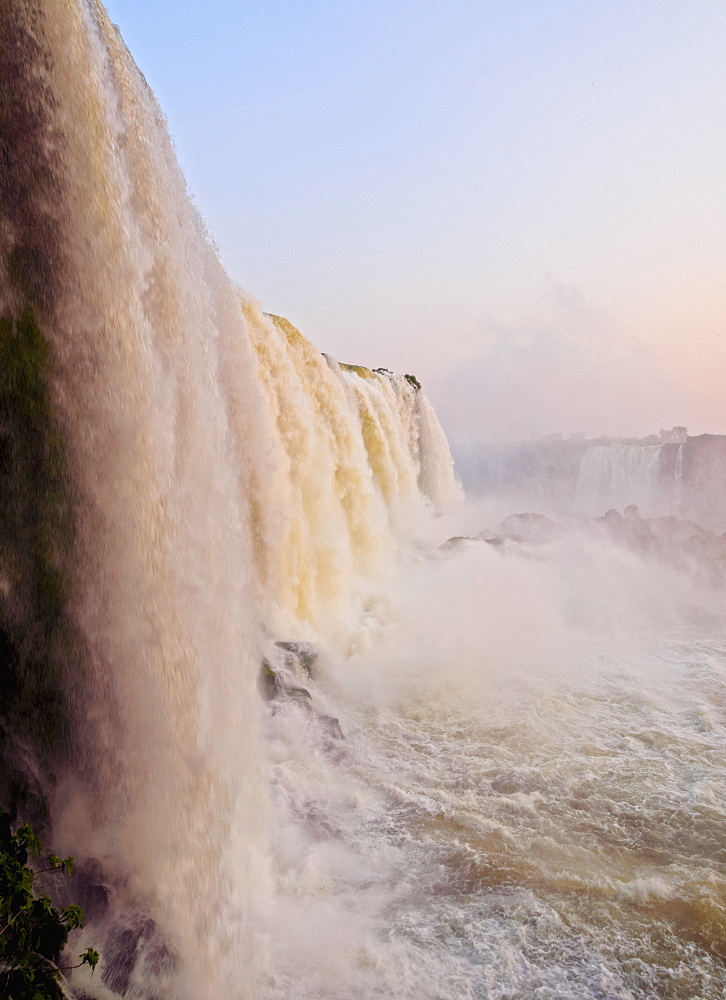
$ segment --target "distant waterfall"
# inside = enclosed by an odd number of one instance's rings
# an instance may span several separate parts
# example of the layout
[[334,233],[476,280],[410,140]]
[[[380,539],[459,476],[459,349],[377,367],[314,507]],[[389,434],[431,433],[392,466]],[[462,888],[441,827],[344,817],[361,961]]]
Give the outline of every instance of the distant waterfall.
[[[582,512],[590,514],[601,514],[609,508],[623,509],[627,505],[636,504],[645,516],[662,513],[670,508],[674,500],[675,482],[669,484],[670,489],[664,489],[662,462],[662,445],[629,445],[609,444],[589,447],[581,457],[576,489],[578,504]],[[682,472],[682,444],[678,450],[675,481]]]
[[[158,105],[97,0],[4,0],[0,10],[1,161],[0,198],[0,343],[4,364],[0,387],[3,527],[0,542],[0,624],[13,686],[3,725],[4,768],[28,782],[23,807],[45,816],[53,847],[77,855],[82,872],[102,871],[96,889],[111,894],[91,924],[91,940],[101,946],[104,983],[118,994],[210,1000],[253,995],[265,948],[257,930],[266,892],[265,794],[259,777],[257,676],[263,632],[334,635],[359,582],[382,573],[406,530],[410,512],[457,498],[449,450],[429,403],[407,380],[386,374],[348,371],[322,356],[288,322],[263,314],[225,275],[189,198]],[[34,731],[19,730],[32,711]]]
[[684,499],[683,490],[683,473],[684,445],[680,444],[677,448],[674,475],[674,498],[677,510],[680,511],[682,507]]

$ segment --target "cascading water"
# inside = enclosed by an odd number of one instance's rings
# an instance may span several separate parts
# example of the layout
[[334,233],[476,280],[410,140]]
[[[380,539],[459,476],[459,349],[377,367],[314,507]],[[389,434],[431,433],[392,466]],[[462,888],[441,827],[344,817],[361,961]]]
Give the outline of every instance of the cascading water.
[[680,443],[677,447],[674,474],[674,497],[676,510],[680,510],[683,503],[683,459],[684,445]]
[[[453,469],[431,415],[410,383],[388,375],[352,376],[326,361],[285,321],[265,316],[225,276],[188,197],[159,108],[100,4],[92,0],[8,0],[0,12],[3,160],[0,308],[4,361],[5,526],[2,551],[4,640],[18,693],[6,715],[5,758],[10,774],[23,774],[25,809],[30,798],[55,847],[76,855],[96,897],[104,897],[89,933],[103,951],[103,982],[119,995],[213,998],[254,995],[266,952],[261,932],[268,882],[265,797],[260,771],[257,677],[264,635],[283,628],[316,633],[345,634],[344,610],[362,579],[384,574],[394,549],[393,530],[428,504],[418,484],[438,499],[453,491]],[[32,425],[16,427],[24,399]],[[38,732],[22,727],[32,704]],[[32,491],[38,509],[23,521]]]
[[[71,892],[91,918],[78,947],[100,947],[99,969],[73,980],[79,997],[149,1000],[462,1000],[615,1000],[720,1000],[726,988],[726,822],[723,759],[726,662],[718,540],[703,534],[677,560],[665,561],[638,518],[629,518],[616,536],[559,525],[540,544],[485,531],[486,509],[462,506],[444,433],[414,378],[339,363],[319,353],[288,321],[266,314],[225,276],[189,199],[155,100],[97,0],[3,0],[0,17],[0,666],[5,693],[0,720],[3,803],[40,826],[50,847],[80,862]],[[663,449],[591,449],[581,469],[582,489],[645,507],[663,476]],[[708,591],[688,569],[712,545]],[[682,445],[666,470],[676,486],[684,481]]]
[[621,509],[630,504],[638,505],[643,512],[649,515],[660,513],[663,505],[662,491],[660,487],[661,445],[623,445],[609,444],[594,446],[588,449],[581,458],[576,490],[578,502],[583,512],[598,514],[609,508]]

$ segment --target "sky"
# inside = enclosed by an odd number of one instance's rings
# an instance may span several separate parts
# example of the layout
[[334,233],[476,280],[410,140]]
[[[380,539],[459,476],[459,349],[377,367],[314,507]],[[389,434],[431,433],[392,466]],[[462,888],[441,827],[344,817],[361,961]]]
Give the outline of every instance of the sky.
[[683,423],[693,433],[726,431],[726,6],[719,0],[263,0],[109,0],[105,4],[162,105],[193,197],[208,223],[229,274],[272,312],[284,315],[321,349],[343,361],[417,374],[454,443],[575,432],[632,436]]

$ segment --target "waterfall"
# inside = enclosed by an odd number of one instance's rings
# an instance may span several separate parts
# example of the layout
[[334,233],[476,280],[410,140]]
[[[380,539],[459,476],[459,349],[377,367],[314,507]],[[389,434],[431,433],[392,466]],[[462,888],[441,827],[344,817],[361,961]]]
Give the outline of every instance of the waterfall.
[[421,488],[424,494],[429,497],[438,508],[446,508],[459,502],[463,494],[462,490],[453,473],[453,463],[447,439],[432,405],[425,396],[419,397],[421,417]]
[[622,445],[612,444],[594,446],[587,449],[581,458],[576,489],[578,504],[584,513],[601,514],[608,508],[622,509],[631,504],[637,505],[645,515],[659,514],[659,483],[662,447],[658,445]]
[[252,499],[254,506],[256,560],[259,591],[272,601],[271,619],[277,631],[298,627],[302,620],[330,640],[338,630],[329,625],[344,614],[357,583],[386,571],[399,541],[405,541],[412,514],[432,505],[439,509],[456,502],[459,496],[448,444],[430,402],[404,376],[343,364],[317,351],[287,319],[263,313],[256,302],[239,293],[255,358],[257,380],[263,391],[260,413],[266,452],[263,462],[254,465]]
[[677,448],[674,475],[674,502],[676,511],[680,513],[682,508],[684,498],[683,493],[683,458],[684,444],[679,444]]
[[104,984],[115,993],[205,1000],[254,995],[266,951],[259,928],[267,891],[266,795],[260,775],[257,676],[265,635],[337,637],[362,582],[382,576],[413,522],[410,514],[456,501],[457,490],[446,440],[429,403],[409,379],[340,365],[322,355],[286,320],[266,314],[226,276],[189,197],[158,104],[97,0],[5,0],[0,11],[0,84],[3,88],[0,199],[0,346],[3,358],[0,423],[3,524],[0,540],[0,627],[12,689],[3,725],[4,793],[15,787],[17,808],[41,822],[54,848],[79,858],[79,885],[102,903],[91,909],[90,941],[101,946]]

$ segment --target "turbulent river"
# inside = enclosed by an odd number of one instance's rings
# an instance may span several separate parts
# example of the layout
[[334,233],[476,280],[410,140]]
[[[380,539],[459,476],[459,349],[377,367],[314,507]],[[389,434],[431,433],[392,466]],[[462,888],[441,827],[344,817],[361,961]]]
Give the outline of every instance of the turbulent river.
[[329,666],[322,682],[344,726],[348,740],[335,753],[314,737],[292,705],[272,718],[270,725],[275,811],[276,910],[274,997],[524,998],[717,1000],[726,990],[726,780],[723,757],[726,716],[726,635],[721,616],[685,583],[622,553],[581,539],[549,552],[503,555],[473,541],[407,567],[400,593],[366,650]]
[[[726,987],[726,794],[723,759],[726,713],[726,636],[723,577],[704,555],[716,537],[687,539],[688,558],[671,559],[580,524],[534,541],[496,535],[499,516],[462,498],[443,431],[415,376],[339,363],[316,349],[289,321],[265,311],[227,277],[190,199],[157,103],[98,0],[1,0],[0,11],[0,663],[2,682],[0,804],[37,826],[50,850],[77,858],[68,894],[88,915],[71,948],[99,948],[98,970],[77,970],[71,984],[79,1000],[365,1000],[570,1000],[720,1000]],[[608,460],[595,456],[590,491]],[[631,510],[627,530],[643,533]]]

